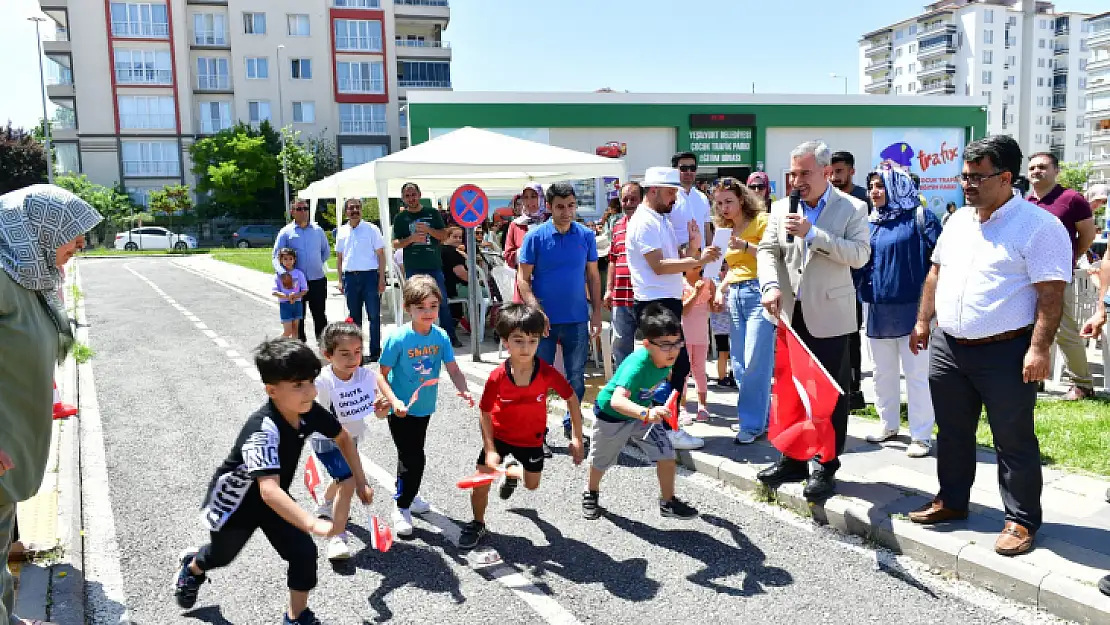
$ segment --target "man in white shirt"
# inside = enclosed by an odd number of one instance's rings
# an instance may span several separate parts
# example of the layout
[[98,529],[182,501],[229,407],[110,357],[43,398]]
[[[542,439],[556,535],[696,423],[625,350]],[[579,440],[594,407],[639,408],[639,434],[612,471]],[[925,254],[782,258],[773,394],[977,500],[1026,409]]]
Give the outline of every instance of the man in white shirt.
[[710,203],[706,195],[694,186],[696,181],[696,174],[698,166],[696,156],[691,152],[683,152],[674,155],[671,160],[671,167],[679,170],[680,187],[677,193],[675,204],[669,216],[679,247],[689,245],[689,234],[688,223],[692,218],[698,225],[703,245],[711,242],[710,236],[711,220]]
[[[938,429],[937,466],[940,490],[931,504],[909,515],[912,522],[926,524],[966,519],[976,467],[976,429],[985,404],[997,455],[998,475],[1006,522],[994,548],[1000,555],[1013,556],[1029,551],[1042,521],[1042,475],[1039,445],[1033,426],[1038,384],[1050,374],[1050,350],[1062,315],[1064,289],[1072,277],[1072,244],[1062,223],[1050,213],[1013,194],[1012,186],[1023,161],[1018,143],[1009,136],[989,136],[966,146],[961,180],[969,207],[952,214],[935,247],[932,268],[924,284],[917,323],[910,337],[911,352],[930,347],[930,385]],[[930,324],[935,315],[938,330],[930,335]]]
[[[696,220],[687,221],[687,238],[689,242],[685,256],[681,253],[671,223],[667,218],[675,204],[675,199],[680,187],[678,169],[653,166],[647,170],[641,185],[644,190],[643,203],[628,221],[626,236],[626,253],[633,288],[635,317],[638,321],[648,304],[658,302],[682,319],[683,272],[699,268],[720,257],[721,250],[711,246],[701,251],[701,236]],[[688,354],[684,346],[671,370],[670,381],[671,388],[684,390],[690,369]],[[685,432],[670,432],[675,449],[697,449],[704,445],[704,441]]]
[[361,219],[361,200],[353,198],[348,200],[345,205],[348,222],[338,228],[335,246],[337,257],[337,271],[340,276],[339,289],[345,296],[350,317],[355,325],[362,328],[362,312],[365,307],[370,331],[370,361],[377,361],[381,352],[380,296],[385,290],[385,268],[386,264],[383,237],[377,226]]

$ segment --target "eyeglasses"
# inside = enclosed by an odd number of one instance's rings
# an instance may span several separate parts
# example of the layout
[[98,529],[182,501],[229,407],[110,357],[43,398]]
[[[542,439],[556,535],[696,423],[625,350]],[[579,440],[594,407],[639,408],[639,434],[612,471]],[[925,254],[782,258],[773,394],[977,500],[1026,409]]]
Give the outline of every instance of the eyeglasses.
[[649,343],[657,347],[664,352],[671,352],[679,350],[685,346],[685,341],[681,340],[671,343],[666,343],[654,341],[649,339]]
[[984,175],[975,173],[971,174],[959,174],[957,177],[960,182],[967,187],[976,188],[980,186],[985,180],[998,176],[1006,172],[1001,171],[997,171],[988,175]]
[[681,165],[677,168],[682,172],[697,172],[697,165]]
[[357,205],[351,205],[347,206],[347,211],[350,212],[360,212],[361,210],[361,206]]
[[309,207],[305,206],[293,206],[290,211],[307,211]]

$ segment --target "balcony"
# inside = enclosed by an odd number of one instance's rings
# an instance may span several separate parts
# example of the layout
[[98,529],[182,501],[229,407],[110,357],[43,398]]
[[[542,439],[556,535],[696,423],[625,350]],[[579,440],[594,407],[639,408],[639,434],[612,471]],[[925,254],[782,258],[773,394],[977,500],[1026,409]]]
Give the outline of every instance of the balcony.
[[870,74],[882,72],[888,72],[892,69],[893,63],[890,59],[876,61],[874,62],[864,68],[865,73]]
[[872,94],[881,93],[885,93],[890,90],[892,82],[890,78],[884,78],[882,79],[878,79],[865,85],[864,89],[866,93]]
[[170,86],[172,83],[172,70],[168,69],[158,69],[139,67],[117,67],[115,70],[116,80],[119,85],[161,85]]
[[381,38],[375,37],[340,36],[335,39],[336,52],[368,52],[381,53],[383,50],[383,42]]
[[954,54],[957,52],[955,42],[950,38],[944,37],[934,42],[919,44],[917,57],[919,61],[923,61],[933,58],[937,58],[948,55]]
[[169,31],[167,22],[137,21],[139,22],[125,21],[112,21],[112,33],[114,37],[123,38],[144,38],[163,39],[168,38]]
[[180,175],[180,163],[176,161],[154,161],[132,160],[123,160],[123,170],[125,176],[153,177],[175,177]]
[[75,97],[73,77],[71,69],[52,62],[50,71],[47,77],[47,94],[50,100],[71,98]]
[[1104,103],[1097,105],[1097,108],[1092,108],[1089,106],[1085,113],[1088,120],[1110,119],[1110,102],[1104,102]]
[[1100,154],[1092,154],[1090,163],[1095,167],[1099,168],[1106,167],[1110,167],[1110,152],[1104,152]]
[[925,39],[939,35],[948,35],[954,37],[957,32],[957,25],[954,23],[942,23],[942,24],[934,26],[922,31],[917,34],[917,39],[919,42]]
[[1110,53],[1100,58],[1089,58],[1086,68],[1089,73],[1090,73],[1105,69],[1110,69]]
[[1051,130],[1054,132],[1062,132],[1066,130],[1066,125],[1064,122],[1054,121],[1051,125]]
[[1054,56],[1064,56],[1068,55],[1069,51],[1069,46],[1065,44],[1063,45],[1056,45],[1054,48]]
[[203,74],[197,76],[197,91],[210,91],[227,92],[231,91],[229,76],[221,74]]
[[1110,45],[1110,21],[1108,21],[1101,31],[1090,33],[1087,39],[1088,47],[1092,49],[1098,48],[1098,47]]
[[452,54],[449,42],[424,40],[403,39],[399,37],[395,40],[396,54],[400,57],[419,59],[451,60]]
[[930,78],[934,78],[947,75],[954,75],[956,72],[956,64],[948,62],[943,62],[939,63],[934,63],[927,66],[923,66],[918,72],[917,78],[923,81]]
[[941,81],[928,84],[924,84],[919,88],[918,93],[920,95],[954,95],[956,88],[954,84]]
[[869,57],[881,55],[882,56],[889,56],[892,49],[891,40],[888,39],[882,40],[870,42],[868,44],[864,49],[864,54]]
[[1053,97],[1051,105],[1051,109],[1053,113],[1064,111],[1067,107],[1066,102],[1066,98],[1062,97]]
[[1056,36],[1066,36],[1070,34],[1070,21],[1066,17],[1056,18],[1054,32]]
[[170,114],[133,113],[133,114],[120,114],[120,126],[122,130],[176,130],[176,125],[175,115]]
[[394,0],[394,13],[397,19],[413,18],[420,20],[436,20],[441,21],[445,24],[449,21],[451,12],[448,0]]
[[340,133],[345,134],[370,135],[383,135],[387,134],[387,125],[385,121],[355,120],[341,120]]
[[1092,95],[1096,93],[1101,93],[1110,90],[1110,73],[1094,76],[1089,76],[1087,86],[1086,92],[1088,95]]
[[202,30],[194,32],[192,45],[198,47],[228,47],[226,32],[223,30]]
[[1095,145],[1107,144],[1110,145],[1110,128],[1106,129],[1094,130],[1088,134],[1088,143]]
[[205,117],[201,117],[197,125],[202,134],[214,134],[231,128],[233,123],[230,117],[219,118]]
[[384,82],[380,79],[376,80],[366,79],[340,79],[338,83],[338,89],[340,93],[350,93],[379,94],[384,93]]
[[398,82],[399,87],[404,88],[440,88],[451,89],[451,81],[447,80],[413,80],[399,79]]
[[1054,76],[1061,77],[1066,81],[1066,77],[1068,72],[1067,64],[1061,63],[1057,64],[1053,67],[1053,72]]
[[381,9],[381,4],[380,0],[334,0],[334,7],[339,8],[374,9]]
[[43,53],[48,56],[66,54],[70,54],[72,50],[67,28],[57,25],[54,31],[44,33],[42,44]]

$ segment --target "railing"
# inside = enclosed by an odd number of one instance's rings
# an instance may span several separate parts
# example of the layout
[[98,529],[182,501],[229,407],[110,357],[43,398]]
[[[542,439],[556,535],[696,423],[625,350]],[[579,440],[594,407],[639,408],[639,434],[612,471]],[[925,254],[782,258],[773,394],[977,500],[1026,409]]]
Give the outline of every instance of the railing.
[[175,129],[175,119],[173,114],[140,114],[121,114],[120,119],[121,129]]
[[220,46],[227,45],[227,40],[224,31],[197,31],[194,36],[194,45],[203,46]]
[[368,8],[377,9],[381,8],[380,0],[335,0],[335,7],[340,8]]
[[1062,123],[1054,122],[1051,126],[1051,131],[1066,131],[1066,124]]
[[162,38],[168,36],[168,22],[142,22],[112,21],[112,34],[117,37],[141,37]]
[[344,93],[382,93],[384,90],[384,81],[380,80],[360,79],[341,79],[339,82],[339,92]]
[[56,24],[54,31],[49,30],[43,31],[43,41],[64,42],[70,42],[67,29],[59,24]]
[[209,118],[201,118],[200,123],[201,133],[214,134],[232,127],[232,122],[230,118],[223,118],[219,119]]
[[132,68],[115,69],[117,83],[125,84],[146,84],[167,85],[172,84],[172,71],[168,69],[155,69],[130,67]]
[[55,68],[52,68],[47,78],[47,86],[73,86],[73,77],[71,69],[55,64]]
[[336,51],[350,50],[363,51],[373,51],[378,52],[382,51],[382,39],[374,37],[354,37],[346,36],[346,37],[336,37]]
[[398,38],[394,41],[397,47],[433,48],[450,48],[450,42],[442,41],[411,40]]
[[76,118],[74,110],[60,107],[56,110],[54,119],[51,124],[53,129],[60,130],[76,130]]
[[340,132],[347,134],[355,134],[378,135],[387,134],[387,122],[380,121],[342,120],[341,125]]
[[131,176],[178,176],[180,171],[180,163],[176,161],[153,161],[123,160],[124,175]]
[[198,75],[197,80],[197,88],[201,90],[230,90],[230,81],[228,75],[213,74],[211,75]]
[[394,0],[394,5],[418,6],[441,7],[448,7],[449,3],[448,0]]
[[451,88],[451,81],[407,80],[402,79],[398,81],[399,87],[412,88]]
[[1070,48],[1066,45],[1059,45],[1054,47],[1054,55],[1061,55],[1068,54]]

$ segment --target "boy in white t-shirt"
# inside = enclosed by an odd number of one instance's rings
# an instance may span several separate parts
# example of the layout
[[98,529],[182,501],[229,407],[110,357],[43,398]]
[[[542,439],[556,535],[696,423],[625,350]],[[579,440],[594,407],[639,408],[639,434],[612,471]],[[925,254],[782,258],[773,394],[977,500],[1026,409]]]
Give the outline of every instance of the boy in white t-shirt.
[[[321,336],[322,353],[331,365],[323,368],[315,381],[318,403],[333,414],[355,442],[356,449],[367,427],[365,419],[372,415],[383,418],[389,414],[390,408],[403,411],[405,405],[397,400],[386,380],[378,372],[361,366],[363,338],[360,329],[352,323],[338,322],[327,325]],[[341,493],[338,485],[352,475],[351,470],[335,443],[321,435],[313,434],[310,440],[316,458],[325,468],[332,479],[325,491],[323,500],[316,508],[316,516],[330,519],[337,494],[350,499],[351,492]],[[330,561],[351,558],[347,533],[343,532],[329,540],[326,552]]]

